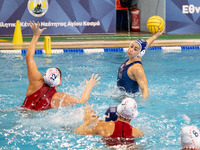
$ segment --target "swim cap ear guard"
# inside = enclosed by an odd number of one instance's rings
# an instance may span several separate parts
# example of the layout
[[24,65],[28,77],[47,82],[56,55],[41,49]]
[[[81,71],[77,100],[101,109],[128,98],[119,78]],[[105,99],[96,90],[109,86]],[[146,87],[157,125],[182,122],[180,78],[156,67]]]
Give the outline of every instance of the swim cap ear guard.
[[59,86],[60,84],[60,73],[58,69],[54,68],[51,68],[47,69],[47,70],[44,75],[44,82],[51,87]]
[[138,55],[137,56],[137,57],[141,57],[145,54],[146,50],[147,43],[146,40],[140,39],[137,40],[133,42],[135,42],[139,45],[141,49]]

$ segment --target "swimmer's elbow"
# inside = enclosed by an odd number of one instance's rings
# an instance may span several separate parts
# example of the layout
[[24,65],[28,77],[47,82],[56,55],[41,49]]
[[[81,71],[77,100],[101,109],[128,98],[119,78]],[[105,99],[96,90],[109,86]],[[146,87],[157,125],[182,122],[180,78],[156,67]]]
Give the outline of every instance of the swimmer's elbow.
[[77,100],[77,103],[85,104],[88,100],[88,99],[81,98]]
[[26,61],[29,61],[30,60],[30,56],[28,55],[26,55]]
[[140,130],[140,134],[139,132],[138,138],[140,138],[144,136],[143,132]]
[[84,135],[83,132],[80,131],[82,130],[76,129],[75,130],[76,135],[77,134]]
[[85,104],[85,102],[81,100],[80,99],[77,103],[81,104]]
[[138,135],[136,135],[138,136],[134,138],[141,138],[145,135],[142,133]]
[[142,97],[143,99],[147,99],[149,95],[149,93],[146,93],[142,95]]
[[132,136],[136,138],[140,138],[144,136],[143,132],[139,129],[135,127],[132,127]]
[[91,135],[91,132],[89,131],[77,128],[76,130],[75,128],[75,133],[81,135]]
[[134,137],[137,138],[142,138],[144,135],[142,131],[138,129],[137,128],[133,134]]
[[32,61],[33,59],[33,57],[28,54],[26,54],[26,61],[27,63]]
[[149,91],[147,87],[146,89],[142,90],[142,95],[143,99],[144,99],[148,98],[149,94]]
[[82,100],[78,98],[71,96],[69,101],[68,99],[66,100],[68,104],[73,105],[83,103],[84,104]]

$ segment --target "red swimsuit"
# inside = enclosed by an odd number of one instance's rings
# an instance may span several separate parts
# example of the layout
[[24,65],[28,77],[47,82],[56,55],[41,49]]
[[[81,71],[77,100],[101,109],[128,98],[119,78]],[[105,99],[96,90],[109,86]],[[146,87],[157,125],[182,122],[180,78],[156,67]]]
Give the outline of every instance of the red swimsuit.
[[105,145],[111,146],[120,145],[124,145],[132,143],[134,143],[134,137],[132,135],[132,126],[129,124],[125,122],[120,121],[116,121],[114,122],[115,124],[115,128],[113,134],[109,137],[108,138],[104,138],[103,141],[107,144]]
[[23,105],[20,107],[22,107],[33,110],[37,111],[42,110],[46,110],[52,108],[51,105],[51,100],[53,96],[56,92],[56,90],[55,89],[48,86],[49,85],[44,84],[39,90],[25,98]]

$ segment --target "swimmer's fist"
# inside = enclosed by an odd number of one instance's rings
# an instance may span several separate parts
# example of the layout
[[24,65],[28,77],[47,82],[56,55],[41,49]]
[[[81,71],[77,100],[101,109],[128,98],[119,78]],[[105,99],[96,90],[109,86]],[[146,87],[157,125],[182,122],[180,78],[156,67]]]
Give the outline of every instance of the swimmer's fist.
[[30,20],[30,26],[34,34],[34,35],[39,36],[43,33],[42,32],[47,28],[44,28],[40,29],[39,26],[39,22],[37,22],[37,24],[33,21],[32,23]]
[[89,81],[86,79],[85,78],[86,86],[87,86],[92,88],[99,84],[101,83],[97,81],[101,80],[100,79],[100,76],[99,78],[97,73],[96,75],[93,73]]

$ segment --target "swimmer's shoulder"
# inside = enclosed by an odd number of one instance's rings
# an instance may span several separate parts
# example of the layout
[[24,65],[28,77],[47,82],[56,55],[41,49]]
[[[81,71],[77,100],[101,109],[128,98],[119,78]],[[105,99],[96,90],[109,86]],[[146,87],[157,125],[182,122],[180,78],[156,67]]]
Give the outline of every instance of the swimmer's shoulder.
[[67,105],[67,102],[69,106],[71,102],[72,103],[73,100],[72,99],[69,94],[56,91],[56,92],[53,96],[51,102],[52,109],[53,108],[58,108],[60,105],[61,100],[63,100],[62,105]]
[[102,120],[99,120],[98,125],[97,123],[97,127],[99,130],[99,134],[104,137],[108,137],[112,135],[114,131],[115,127],[115,125],[114,121],[110,121],[106,122]]
[[137,74],[141,72],[142,74],[144,71],[143,66],[139,63],[137,63],[133,65],[129,68],[127,74],[128,72],[129,77],[134,76]]
[[105,128],[110,128],[114,127],[115,124],[114,121],[108,121],[108,122],[101,120],[99,120],[97,124],[99,126]]
[[34,83],[30,84],[29,82],[29,85],[27,89],[26,96],[27,97],[33,94],[42,88],[44,84],[44,82],[40,81],[41,82],[36,82],[33,84]]

